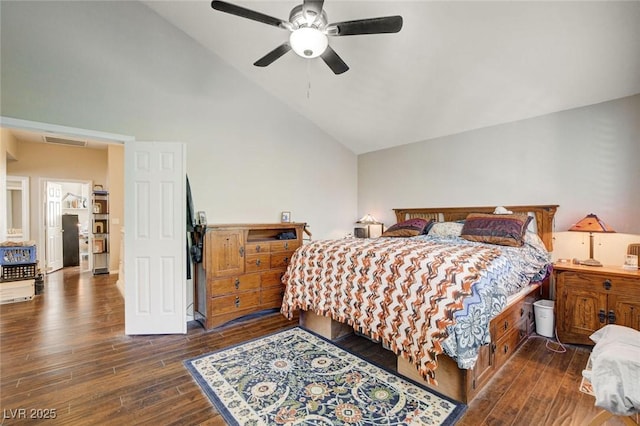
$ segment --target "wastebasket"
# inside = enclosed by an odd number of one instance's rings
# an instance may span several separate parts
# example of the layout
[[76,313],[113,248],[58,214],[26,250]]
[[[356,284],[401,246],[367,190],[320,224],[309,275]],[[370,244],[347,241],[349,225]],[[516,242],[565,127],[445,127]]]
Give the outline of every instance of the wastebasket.
[[545,337],[554,338],[554,301],[550,300],[540,300],[533,303],[536,327],[536,333]]

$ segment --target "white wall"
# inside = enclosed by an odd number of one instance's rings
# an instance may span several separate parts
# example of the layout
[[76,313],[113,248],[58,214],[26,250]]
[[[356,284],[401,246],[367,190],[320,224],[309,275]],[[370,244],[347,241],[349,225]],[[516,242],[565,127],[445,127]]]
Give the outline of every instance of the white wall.
[[291,211],[292,220],[309,222],[314,238],[341,236],[352,227],[352,219],[356,217],[357,160],[354,154],[300,115],[243,77],[219,58],[203,48],[142,4],[135,2],[53,2],[1,2],[1,87],[2,91],[1,108],[4,116],[134,136],[137,140],[180,141],[187,143],[188,172],[196,209],[206,211],[209,222],[278,222],[282,210]]
[[[595,213],[621,234],[640,234],[640,104],[640,94],[618,100],[515,122],[360,155],[358,159],[358,214],[371,213],[388,225],[396,222],[391,208],[419,207],[560,204],[555,220],[556,240],[555,256],[586,258],[588,253],[588,234],[586,247],[582,246],[584,234],[562,232],[589,213]],[[627,240],[625,236],[597,235],[595,257],[621,264]],[[635,241],[640,243],[640,236],[635,235]]]

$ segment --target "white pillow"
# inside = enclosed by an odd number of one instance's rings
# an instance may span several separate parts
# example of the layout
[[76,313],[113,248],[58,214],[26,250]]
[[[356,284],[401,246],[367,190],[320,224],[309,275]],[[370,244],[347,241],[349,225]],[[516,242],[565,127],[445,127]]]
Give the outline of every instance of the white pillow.
[[592,357],[594,359],[610,345],[621,344],[632,346],[640,348],[640,331],[627,327],[613,324],[609,324],[590,335],[590,339],[596,343],[592,351]]
[[427,235],[446,237],[451,236],[460,236],[464,225],[463,223],[453,222],[435,222],[432,226]]

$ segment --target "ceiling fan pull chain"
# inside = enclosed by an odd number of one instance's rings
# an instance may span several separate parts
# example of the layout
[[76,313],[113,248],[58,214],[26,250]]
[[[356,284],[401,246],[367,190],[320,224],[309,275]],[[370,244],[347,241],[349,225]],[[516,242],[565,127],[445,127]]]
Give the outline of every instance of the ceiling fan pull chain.
[[307,78],[308,82],[307,89],[307,99],[310,99],[311,86],[310,75],[310,61],[307,61]]

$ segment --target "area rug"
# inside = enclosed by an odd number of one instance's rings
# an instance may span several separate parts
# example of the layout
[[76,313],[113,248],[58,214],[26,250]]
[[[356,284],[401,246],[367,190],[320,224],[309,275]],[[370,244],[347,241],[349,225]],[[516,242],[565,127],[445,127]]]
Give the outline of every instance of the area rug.
[[185,361],[186,367],[227,422],[234,425],[269,425],[274,424],[333,425],[347,424],[370,425],[454,425],[467,407],[463,404],[452,400],[342,349],[324,338],[299,327],[295,327]]

